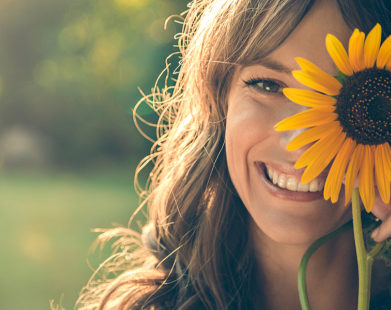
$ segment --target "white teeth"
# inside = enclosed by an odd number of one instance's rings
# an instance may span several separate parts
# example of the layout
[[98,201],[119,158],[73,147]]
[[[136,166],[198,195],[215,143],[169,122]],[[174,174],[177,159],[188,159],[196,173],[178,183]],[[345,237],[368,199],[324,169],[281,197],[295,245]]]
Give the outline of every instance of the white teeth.
[[318,191],[318,183],[316,179],[312,181],[309,184],[309,190],[310,192],[314,192]]
[[295,179],[297,178],[292,176],[290,177],[284,174],[279,174],[271,168],[267,166],[267,173],[269,178],[273,183],[273,184],[277,185],[281,188],[287,189],[291,191],[310,192],[315,192],[323,190],[324,185],[324,181],[318,182],[318,180],[316,179],[306,184],[302,184]]
[[304,184],[300,183],[299,182],[298,191],[304,192],[308,192],[309,190],[309,183]]
[[286,185],[286,188],[291,191],[297,191],[298,183],[295,178],[290,177],[290,179],[289,177]]
[[278,182],[278,178],[279,180],[278,175],[278,174],[273,172],[272,176],[273,174],[272,180],[273,184],[277,184]]
[[269,167],[267,170],[267,173],[270,179],[273,180],[273,169],[272,171]]
[[277,183],[279,187],[284,188],[286,187],[286,176],[283,174],[281,174],[278,178],[278,183]]

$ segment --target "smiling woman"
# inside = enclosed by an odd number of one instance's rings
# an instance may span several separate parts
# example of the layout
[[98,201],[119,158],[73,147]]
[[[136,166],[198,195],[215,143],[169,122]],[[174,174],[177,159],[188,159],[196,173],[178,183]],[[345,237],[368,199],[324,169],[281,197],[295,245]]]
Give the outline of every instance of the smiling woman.
[[[325,48],[323,41],[328,32],[344,38],[346,44],[350,31],[336,5],[324,2],[316,2],[313,7],[285,41],[268,55],[268,60],[258,65],[245,66],[237,70],[233,77],[227,103],[228,107],[225,136],[228,168],[233,184],[241,199],[259,228],[268,237],[265,239],[286,243],[306,244],[337,228],[350,219],[350,210],[342,205],[329,208],[330,202],[321,199],[322,193],[318,185],[324,184],[325,175],[318,176],[312,183],[300,185],[300,191],[297,191],[303,169],[294,169],[294,164],[303,152],[303,148],[295,152],[288,152],[285,147],[295,133],[294,131],[279,133],[274,130],[274,125],[280,120],[304,110],[306,107],[298,105],[286,98],[282,92],[282,87],[301,88],[301,84],[292,77],[291,70],[300,69],[294,58],[299,55],[321,63],[336,75],[336,69]],[[268,181],[272,173],[275,182]],[[300,202],[300,212],[297,211],[297,202]],[[335,20],[330,26],[327,21],[331,19]],[[253,81],[250,85],[244,81]],[[264,83],[270,86],[267,90]],[[262,247],[266,241],[261,241]],[[275,256],[282,256],[277,252]]]
[[[145,99],[160,113],[159,134],[151,155],[139,165],[141,169],[150,160],[154,165],[141,207],[147,204],[151,222],[143,230],[141,252],[128,252],[135,233],[122,231],[118,243],[124,249],[105,265],[108,272],[121,272],[120,276],[94,279],[86,287],[78,302],[78,309],[242,309],[293,310],[300,309],[297,287],[297,271],[304,252],[317,239],[339,228],[351,219],[351,209],[339,199],[336,204],[323,199],[323,188],[328,168],[309,183],[301,182],[304,169],[295,169],[294,164],[309,146],[290,151],[285,148],[302,130],[278,132],[274,130],[275,123],[306,109],[289,100],[284,94],[283,88],[305,89],[290,72],[300,68],[294,58],[302,57],[322,66],[328,75],[337,75],[337,69],[323,43],[328,32],[339,38],[346,47],[354,27],[367,31],[380,22],[386,35],[391,34],[391,4],[387,1],[362,2],[358,0],[345,1],[241,0],[198,0],[190,3],[179,39],[182,62],[174,87],[155,92]],[[357,269],[352,231],[344,231],[315,253],[310,263],[307,275],[309,298],[314,310],[354,310],[357,305]],[[390,303],[390,270],[379,262],[373,272],[372,309],[386,309]],[[383,205],[382,239],[391,237],[391,207]],[[329,122],[335,121],[331,114]]]

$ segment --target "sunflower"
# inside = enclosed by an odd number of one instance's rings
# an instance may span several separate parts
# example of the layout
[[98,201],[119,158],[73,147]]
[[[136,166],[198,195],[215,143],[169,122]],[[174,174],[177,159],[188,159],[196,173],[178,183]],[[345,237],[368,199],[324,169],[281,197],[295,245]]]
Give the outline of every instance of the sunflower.
[[292,72],[295,79],[313,90],[286,88],[283,91],[286,97],[296,103],[311,108],[287,118],[275,125],[276,130],[281,131],[308,128],[287,144],[287,150],[295,150],[312,143],[295,164],[296,169],[306,167],[301,179],[301,183],[307,183],[314,179],[324,170],[329,168],[324,189],[324,198],[335,203],[338,199],[343,181],[345,176],[345,204],[349,203],[356,178],[358,177],[359,193],[366,210],[370,212],[374,204],[375,194],[375,184],[383,202],[390,203],[391,163],[391,35],[381,45],[381,26],[377,24],[366,36],[356,28],[349,39],[348,54],[339,39],[329,33],[326,37],[326,47],[339,72],[335,78],[306,59],[295,58],[302,70]]

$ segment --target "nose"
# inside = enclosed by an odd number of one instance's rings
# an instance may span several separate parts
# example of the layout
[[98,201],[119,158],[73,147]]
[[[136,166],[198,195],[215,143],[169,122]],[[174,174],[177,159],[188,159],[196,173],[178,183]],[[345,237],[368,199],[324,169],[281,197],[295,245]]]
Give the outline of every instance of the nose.
[[[302,129],[290,130],[277,132],[278,138],[279,147],[286,151],[285,155],[287,155],[291,161],[295,162],[302,154],[306,150],[308,149],[310,145],[307,145],[293,151],[286,150],[287,145],[296,137],[308,129],[304,128]],[[281,120],[285,118],[299,113],[309,109],[308,107],[302,106],[292,102],[288,102],[286,105],[285,114]]]
[[[308,107],[297,104],[291,101],[287,100],[285,103],[283,112],[282,110],[279,111],[278,120],[279,121],[280,121],[286,118],[296,115],[309,109]],[[291,140],[306,130],[307,129],[299,129],[295,130],[281,131],[279,137],[280,141],[280,145],[285,148]]]
[[[301,156],[303,152],[309,148],[309,146],[304,146],[294,151],[290,151],[286,150],[287,145],[296,137],[308,129],[304,128],[302,129],[291,130],[283,131],[276,131],[278,142],[278,148],[285,150],[284,156],[287,156],[290,161],[294,162]],[[310,109],[311,108],[292,102],[287,97],[284,103],[284,108],[279,110],[276,115],[279,122],[280,121],[289,117],[293,116]]]
[[292,166],[301,156],[313,143],[308,144],[296,150],[289,150],[289,152],[286,148],[290,141],[291,141],[300,134],[307,130],[306,128],[304,129],[299,129],[295,130],[283,131],[277,133],[278,137],[279,149],[282,150],[280,155],[284,157],[284,159],[292,163]]
[[280,132],[279,138],[280,144],[285,150],[286,148],[286,147],[289,143],[291,141],[297,136],[305,131],[307,129],[299,129],[295,130],[291,130],[285,131]]

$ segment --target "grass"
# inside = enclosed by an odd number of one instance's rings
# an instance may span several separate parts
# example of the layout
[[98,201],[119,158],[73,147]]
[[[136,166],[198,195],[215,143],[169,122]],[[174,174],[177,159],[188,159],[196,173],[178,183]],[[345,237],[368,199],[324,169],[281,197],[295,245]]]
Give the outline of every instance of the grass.
[[107,253],[91,255],[88,250],[97,235],[90,230],[97,227],[111,227],[116,223],[126,226],[129,218],[137,204],[137,198],[133,190],[132,173],[126,170],[96,173],[32,172],[0,172],[0,242],[2,250],[0,257],[0,309],[23,309],[36,310],[49,309],[49,300],[53,299],[61,304],[67,309],[72,309],[78,293],[93,272],[86,261],[89,260],[95,268]]

